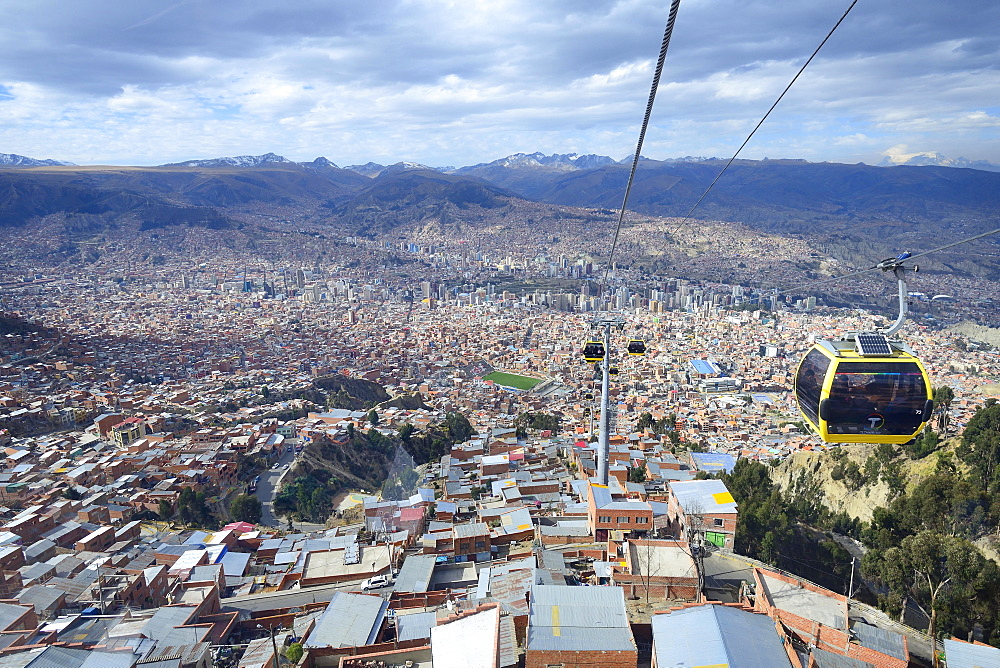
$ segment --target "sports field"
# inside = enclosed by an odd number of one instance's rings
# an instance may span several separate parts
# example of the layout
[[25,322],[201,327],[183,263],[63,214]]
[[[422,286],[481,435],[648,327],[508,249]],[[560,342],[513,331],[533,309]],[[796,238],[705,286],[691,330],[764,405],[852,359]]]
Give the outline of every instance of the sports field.
[[496,384],[523,390],[529,390],[544,381],[539,379],[512,374],[501,372],[493,372],[483,377],[483,380],[493,381]]

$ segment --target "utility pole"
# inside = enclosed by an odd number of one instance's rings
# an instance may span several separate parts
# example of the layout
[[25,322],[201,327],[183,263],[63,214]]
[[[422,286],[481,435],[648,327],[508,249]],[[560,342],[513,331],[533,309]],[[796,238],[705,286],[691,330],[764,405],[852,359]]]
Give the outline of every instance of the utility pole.
[[[273,625],[268,627],[268,630],[272,644],[273,652],[273,668],[279,668],[279,657],[277,649],[276,642],[274,635]],[[258,623],[257,628],[259,629],[263,629],[262,625]]]
[[855,566],[855,557],[852,556],[851,569],[849,585],[848,599],[851,599],[853,594],[853,577]]

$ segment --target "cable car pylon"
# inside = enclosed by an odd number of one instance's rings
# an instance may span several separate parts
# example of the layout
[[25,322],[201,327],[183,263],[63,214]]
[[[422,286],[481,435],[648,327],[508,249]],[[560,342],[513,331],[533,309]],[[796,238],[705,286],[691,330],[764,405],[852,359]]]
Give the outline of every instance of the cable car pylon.
[[[602,372],[601,406],[599,428],[597,467],[598,477],[600,484],[607,486],[609,477],[609,424],[610,400],[609,396],[611,349],[611,334],[613,327],[623,331],[626,322],[618,317],[596,318],[591,323],[592,328],[601,332],[600,341],[588,340],[584,353],[585,359],[589,362],[594,362],[599,359]],[[597,358],[594,353],[598,350],[603,353],[601,358]]]

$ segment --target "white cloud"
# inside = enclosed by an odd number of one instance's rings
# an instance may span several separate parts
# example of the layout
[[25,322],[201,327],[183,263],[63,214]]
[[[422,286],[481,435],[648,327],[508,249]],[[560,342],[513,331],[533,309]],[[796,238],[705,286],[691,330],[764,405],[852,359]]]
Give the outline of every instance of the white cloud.
[[[323,152],[338,163],[411,159],[432,164],[469,164],[520,151],[601,153],[620,158],[634,149],[667,7],[655,0],[552,0],[543,4],[526,0],[381,0],[344,4],[307,0],[285,7],[266,0],[247,0],[238,14],[216,3],[136,1],[113,11],[95,0],[66,4],[42,0],[0,9],[0,151],[86,162],[152,163],[271,150],[295,159],[310,159]],[[967,10],[972,0],[958,0],[945,7],[930,0],[887,0],[856,8],[748,146],[743,156],[877,162],[888,145],[933,146],[943,154],[1000,162],[997,113],[989,92],[1000,89],[1000,73],[994,69],[1000,41],[982,35],[981,26],[1000,19],[1000,5]],[[834,0],[781,6],[762,0],[721,0],[682,4],[644,151],[652,157],[731,155],[843,10]]]

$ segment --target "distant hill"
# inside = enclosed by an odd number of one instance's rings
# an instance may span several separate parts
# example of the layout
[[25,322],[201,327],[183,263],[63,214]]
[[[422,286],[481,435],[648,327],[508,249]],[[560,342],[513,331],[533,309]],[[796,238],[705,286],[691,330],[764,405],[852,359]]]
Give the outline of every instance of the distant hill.
[[[342,168],[324,157],[299,164],[271,152],[263,155],[197,160],[157,167],[84,167],[52,165],[0,169],[0,227],[15,228],[53,216],[65,222],[64,229],[90,234],[121,224],[144,230],[173,225],[202,226],[217,230],[249,225],[256,230],[267,217],[318,225],[342,235],[379,236],[407,226],[426,235],[453,234],[510,223],[546,238],[604,238],[595,230],[603,224],[592,218],[611,215],[620,207],[631,161],[601,156],[518,154],[476,166],[442,170],[404,161],[387,167],[373,163]],[[695,219],[741,223],[759,231],[805,239],[818,250],[856,267],[899,250],[921,251],[1000,226],[1000,172],[941,166],[880,167],[786,160],[736,161],[691,216]],[[631,211],[665,218],[686,216],[725,164],[720,159],[641,160],[629,204]],[[924,267],[1000,279],[1000,255],[994,251],[1000,239],[993,238],[976,249],[971,245],[930,259]],[[573,213],[556,211],[569,207],[590,210]]]
[[[220,221],[228,218],[227,209],[257,203],[266,203],[287,206],[316,205],[323,202],[332,203],[364,185],[371,184],[369,180],[353,172],[322,164],[305,167],[289,162],[259,162],[252,168],[222,165],[139,168],[86,168],[66,167],[38,168],[30,170],[0,170],[0,227],[20,227],[30,220],[58,213],[72,217],[99,216],[109,222],[127,214],[139,218],[148,229],[180,219],[193,224],[203,221]],[[205,206],[219,211],[204,211]],[[182,214],[179,209],[192,209]]]
[[[894,218],[995,217],[1000,200],[1000,174],[978,170],[937,167],[879,167],[785,160],[738,161],[729,168],[693,216],[697,218],[736,219],[773,231],[799,226],[794,220],[841,220],[890,216]],[[520,162],[512,165],[494,163],[459,171],[474,174],[529,199],[568,206],[619,208],[630,168],[627,164],[607,163],[595,168],[570,170]],[[686,215],[725,164],[721,159],[691,162],[643,160],[638,168],[628,208],[660,217]]]
[[443,226],[453,223],[468,222],[469,216],[475,217],[477,211],[501,209],[518,197],[485,181],[466,177],[444,174],[429,169],[385,170],[366,188],[356,193],[342,204],[330,210],[341,222],[361,235],[383,234],[405,224],[431,221]]

